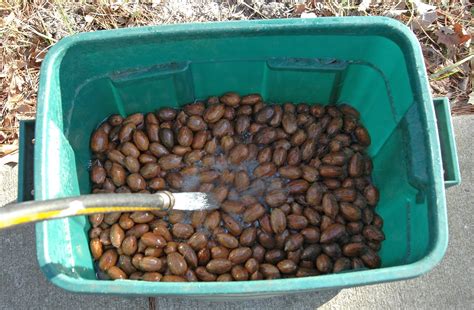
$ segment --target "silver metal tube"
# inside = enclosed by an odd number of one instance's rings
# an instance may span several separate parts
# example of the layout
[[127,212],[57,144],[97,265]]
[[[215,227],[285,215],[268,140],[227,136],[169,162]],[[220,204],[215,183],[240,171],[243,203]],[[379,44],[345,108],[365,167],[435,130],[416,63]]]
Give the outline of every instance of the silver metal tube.
[[175,201],[173,194],[166,191],[153,194],[100,194],[86,195],[43,201],[32,201],[9,205],[0,209],[0,229],[29,222],[33,222],[50,219],[54,219],[80,215],[88,215],[98,213],[123,212],[128,212],[154,210],[170,210],[173,208]]

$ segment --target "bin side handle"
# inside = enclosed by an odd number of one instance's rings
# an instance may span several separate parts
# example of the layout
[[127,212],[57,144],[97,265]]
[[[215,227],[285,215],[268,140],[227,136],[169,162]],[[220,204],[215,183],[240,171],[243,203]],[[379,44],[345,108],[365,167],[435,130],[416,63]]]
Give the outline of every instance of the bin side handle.
[[437,120],[437,124],[441,151],[444,174],[444,184],[446,188],[457,185],[461,182],[460,172],[456,146],[450,111],[450,106],[448,98],[444,97],[440,97],[433,100]]
[[20,120],[19,150],[19,159],[18,182],[18,196],[17,201],[20,202],[34,200],[34,149],[35,127],[35,119],[29,120]]

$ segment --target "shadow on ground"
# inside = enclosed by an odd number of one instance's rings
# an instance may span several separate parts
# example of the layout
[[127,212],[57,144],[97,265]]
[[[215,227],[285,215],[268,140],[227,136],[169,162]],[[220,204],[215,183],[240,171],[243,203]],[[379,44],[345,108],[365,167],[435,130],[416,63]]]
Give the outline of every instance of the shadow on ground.
[[222,301],[217,300],[207,301],[209,300],[189,299],[184,300],[173,297],[155,297],[156,309],[173,309],[178,307],[180,309],[212,309],[216,308],[221,309],[302,309],[315,309],[326,303],[335,297],[341,290],[326,290],[328,291],[302,293],[270,297],[260,297],[248,299],[222,298]]

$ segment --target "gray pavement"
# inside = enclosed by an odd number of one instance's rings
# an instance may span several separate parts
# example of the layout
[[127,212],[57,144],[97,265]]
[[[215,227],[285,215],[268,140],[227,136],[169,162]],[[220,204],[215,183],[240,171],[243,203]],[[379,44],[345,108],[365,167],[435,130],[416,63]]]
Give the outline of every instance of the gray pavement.
[[[439,266],[426,275],[412,280],[347,289],[339,291],[326,291],[243,301],[213,302],[190,299],[164,298],[128,298],[72,294],[55,287],[46,280],[39,269],[36,260],[34,229],[32,225],[6,231],[0,233],[0,264],[3,268],[0,278],[0,309],[99,309],[197,309],[201,308],[238,309],[368,309],[469,309],[474,305],[474,265],[471,260],[474,254],[472,243],[474,236],[474,213],[472,209],[474,205],[474,149],[473,145],[474,127],[474,116],[454,117],[454,124],[462,177],[462,185],[447,190],[450,239],[447,254]],[[17,166],[5,165],[0,168],[0,207],[16,198]]]

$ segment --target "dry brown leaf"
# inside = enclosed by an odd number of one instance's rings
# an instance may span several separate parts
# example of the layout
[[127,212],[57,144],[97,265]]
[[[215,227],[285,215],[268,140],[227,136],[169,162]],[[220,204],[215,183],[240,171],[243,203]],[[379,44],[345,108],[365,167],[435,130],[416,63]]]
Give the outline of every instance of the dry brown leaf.
[[13,118],[15,118],[11,115],[7,115],[3,120],[2,124],[5,129],[7,129],[11,128],[12,122],[13,124]]
[[470,104],[467,105],[457,106],[456,106],[452,108],[451,113],[454,115],[459,115],[474,114],[474,105]]
[[8,102],[11,103],[15,103],[19,102],[23,99],[23,95],[20,93],[15,93],[17,94],[10,95],[8,98]]
[[362,0],[358,7],[358,11],[363,12],[367,11],[372,3],[376,1],[370,0]]
[[0,130],[0,144],[1,144],[5,142],[7,138],[7,134],[4,132]]
[[304,12],[301,14],[301,18],[313,18],[317,17],[315,13],[311,12]]
[[33,111],[33,107],[30,106],[26,104],[19,104],[15,109],[16,112],[24,114],[25,113],[29,113]]
[[459,43],[460,44],[466,43],[471,39],[471,35],[466,32],[462,26],[458,23],[455,23],[453,27],[454,31],[458,37]]
[[306,8],[306,5],[304,3],[300,3],[295,5],[294,13],[299,15],[300,14],[304,12]]
[[443,27],[440,27],[436,34],[437,34],[438,40],[437,38],[437,43],[445,45],[446,48],[451,49],[455,49],[459,43],[459,40],[457,35],[454,31],[454,30],[446,26],[441,26]]
[[88,22],[88,24],[93,22],[94,18],[94,17],[90,15],[86,15],[84,18],[86,22],[87,24]]
[[0,144],[0,157],[2,157],[6,155],[10,154],[18,150],[18,145],[16,144],[9,145],[7,144]]

